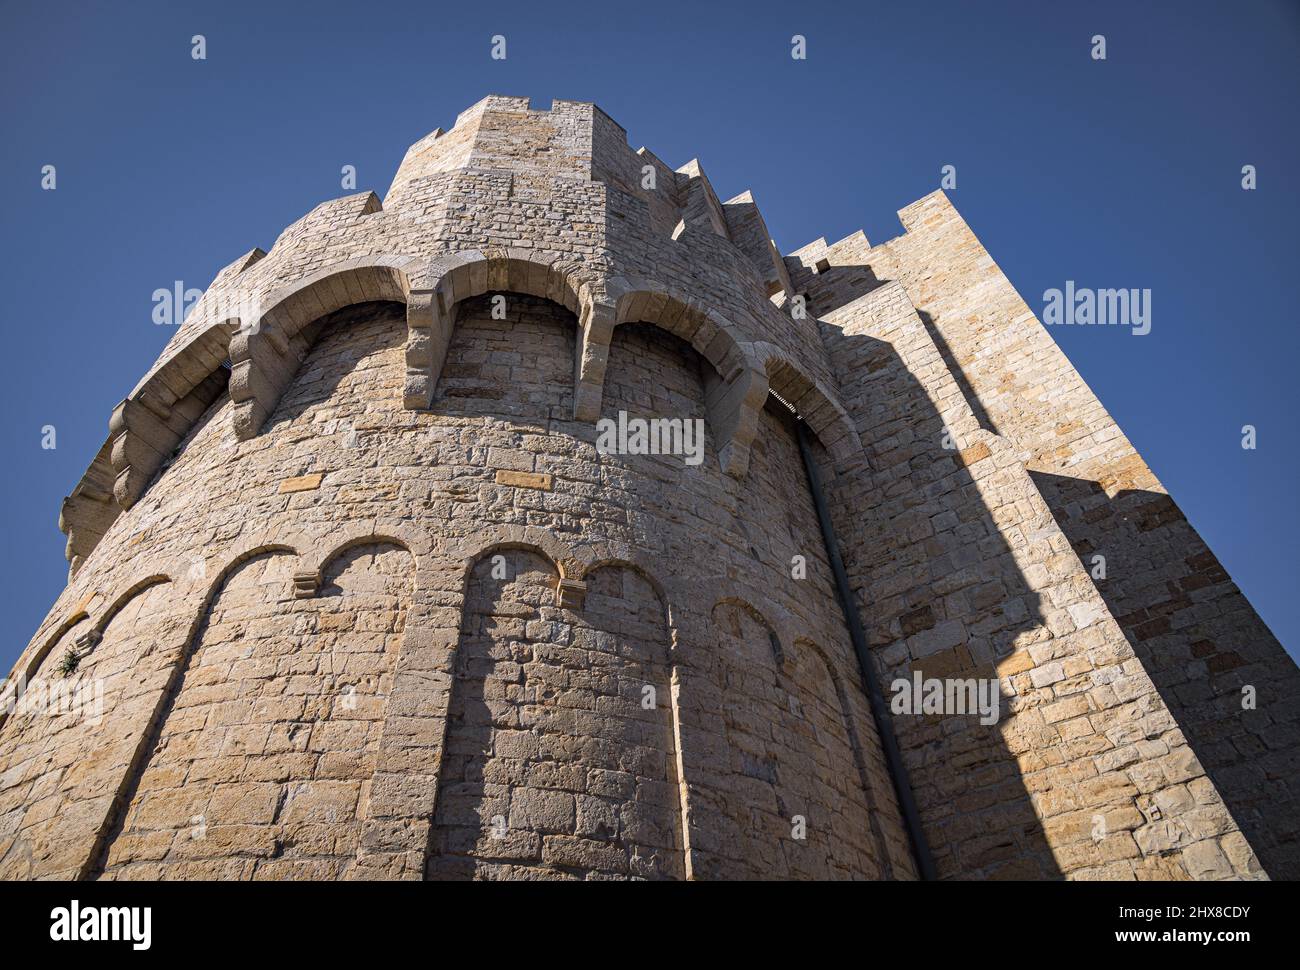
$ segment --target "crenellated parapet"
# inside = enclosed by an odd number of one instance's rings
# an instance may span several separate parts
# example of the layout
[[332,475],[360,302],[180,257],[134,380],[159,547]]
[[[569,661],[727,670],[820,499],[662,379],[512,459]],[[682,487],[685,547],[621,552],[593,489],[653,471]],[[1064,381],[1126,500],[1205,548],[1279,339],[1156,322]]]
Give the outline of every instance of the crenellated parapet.
[[[1295,874],[1296,668],[942,193],[903,209],[904,234],[874,247],[861,232],[780,256],[751,192],[719,195],[697,159],[673,169],[592,104],[489,96],[411,146],[383,199],[368,190],[324,202],[221,270],[149,370],[109,417],[109,436],[62,507],[70,580],[0,694],[0,878],[842,878],[1253,878]],[[898,712],[881,694],[896,678],[976,685],[999,711]],[[108,685],[102,723],[45,716],[38,703],[50,687]],[[200,810],[209,836],[199,852],[184,831]],[[1242,685],[1260,686],[1258,709],[1233,704]]]
[[776,247],[751,192],[747,190],[722,204],[730,239],[747,257],[763,280],[769,298],[795,293],[789,273],[782,257]]
[[404,405],[415,410],[431,406],[460,302],[489,292],[517,292],[558,302],[579,317],[579,334],[574,365],[574,418],[593,423],[600,415],[604,372],[614,327],[629,321],[652,323],[685,340],[709,362],[707,412],[727,471],[743,478],[759,411],[768,392],[768,375],[754,347],[772,347],[801,385],[829,390],[829,369],[811,321],[792,318],[784,302],[793,284],[749,192],[722,203],[696,159],[674,171],[646,149],[631,150],[624,130],[593,104],[561,101],[544,111],[532,109],[526,99],[491,96],[461,113],[449,130],[436,129],[410,147],[382,204],[375,192],[362,192],[322,203],[284,229],[267,252],[255,248],[222,270],[165,347],[158,361],[112,415],[106,448],[67,501],[62,519],[75,569],[123,510],[137,501],[205,410],[224,390],[230,396],[237,439],[256,436],[294,376],[314,338],[311,324],[337,309],[363,302],[390,301],[405,304],[408,324]]

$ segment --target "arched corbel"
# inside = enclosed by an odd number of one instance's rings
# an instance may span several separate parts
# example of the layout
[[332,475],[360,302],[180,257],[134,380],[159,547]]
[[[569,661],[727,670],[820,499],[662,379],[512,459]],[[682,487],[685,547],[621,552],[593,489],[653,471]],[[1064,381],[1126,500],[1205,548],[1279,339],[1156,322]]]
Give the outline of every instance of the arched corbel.
[[101,448],[85,474],[60,506],[59,528],[67,537],[65,556],[69,563],[69,581],[114,522],[121,509],[115,500],[114,489],[115,477],[111,459],[112,441],[111,436]]
[[[412,290],[408,296],[407,313],[407,340],[405,348],[405,374],[403,404],[406,409],[415,410],[427,409],[432,405],[437,383],[450,343],[454,322],[454,308],[457,301],[467,295],[469,290],[468,267],[484,260],[483,254],[475,250],[444,255],[433,260],[425,272],[426,288]],[[486,266],[482,272],[486,279]]]
[[292,382],[316,335],[315,322],[345,307],[373,301],[407,302],[411,288],[407,272],[416,261],[412,256],[380,255],[352,259],[328,266],[307,277],[284,286],[256,305],[270,307],[265,313],[250,314],[230,339],[229,356],[231,367],[230,387],[235,435],[243,441],[256,435],[275,409],[284,392]]
[[[426,288],[413,288],[408,298],[408,332],[405,354],[404,406],[411,410],[431,407],[453,332],[458,303],[486,293],[508,291],[519,292],[557,303],[580,315],[580,324],[589,317],[588,307],[600,300],[599,283],[578,263],[528,250],[469,250],[446,254],[431,261],[423,277]],[[580,349],[575,367],[575,399],[575,411],[595,416],[599,409],[599,384],[603,379],[604,356],[600,348],[600,329],[607,313],[595,316],[597,332],[591,346],[591,369],[583,370],[584,349]],[[584,371],[597,387],[595,391],[581,389]]]
[[747,473],[751,446],[758,430],[759,415],[768,395],[768,380],[765,372],[747,361],[737,361],[724,378],[710,374],[706,380],[705,399],[709,422],[714,434],[722,470],[734,478],[743,479]]
[[403,407],[413,410],[425,409],[431,406],[438,375],[441,371],[450,343],[452,328],[451,312],[445,308],[443,294],[435,290],[413,290],[408,297],[407,310],[407,341],[405,347],[405,361],[406,367],[403,398]]
[[648,322],[686,341],[710,363],[712,369],[705,377],[705,401],[708,421],[724,472],[739,479],[747,473],[750,447],[757,432],[760,414],[768,393],[768,376],[747,342],[741,339],[739,328],[689,297],[653,280],[621,277],[608,281],[609,302],[616,307],[614,326],[628,322]]
[[589,302],[584,306],[581,319],[574,385],[574,420],[594,422],[600,415],[603,396],[603,386],[611,340],[616,322],[616,308],[610,301]]
[[110,460],[114,475],[113,490],[117,505],[128,510],[141,496],[155,475],[171,458],[177,446],[224,387],[226,380],[224,369],[218,368],[201,379],[180,399],[159,380],[146,386],[116,406],[110,419]]
[[768,376],[771,391],[788,404],[811,429],[835,462],[846,467],[863,458],[860,438],[851,418],[832,392],[821,381],[814,378],[782,351],[770,343],[761,342],[752,346],[755,356],[761,361]]
[[233,424],[237,439],[246,440],[256,435],[275,408],[283,391],[293,379],[307,350],[307,343],[301,336],[287,337],[279,320],[269,313],[261,319],[255,327],[242,328],[232,336],[229,350],[231,369],[229,388],[233,409]]

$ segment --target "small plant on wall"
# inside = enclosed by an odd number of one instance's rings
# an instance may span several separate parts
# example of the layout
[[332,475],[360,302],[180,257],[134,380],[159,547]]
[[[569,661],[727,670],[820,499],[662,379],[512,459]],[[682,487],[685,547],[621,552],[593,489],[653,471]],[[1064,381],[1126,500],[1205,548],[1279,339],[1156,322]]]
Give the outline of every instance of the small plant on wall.
[[81,657],[73,650],[69,649],[63,656],[57,669],[63,677],[68,677],[74,674],[78,669]]

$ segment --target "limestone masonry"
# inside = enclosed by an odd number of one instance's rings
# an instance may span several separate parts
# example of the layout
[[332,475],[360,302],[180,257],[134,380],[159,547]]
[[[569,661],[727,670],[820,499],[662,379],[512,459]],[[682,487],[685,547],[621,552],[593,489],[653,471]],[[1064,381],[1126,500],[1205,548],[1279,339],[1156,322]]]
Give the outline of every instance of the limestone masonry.
[[[1255,879],[1300,877],[1298,669],[941,191],[902,210],[903,234],[874,247],[860,234],[780,255],[749,192],[720,201],[697,161],[671,170],[592,104],[567,102],[532,111],[526,99],[492,96],[410,147],[383,202],[369,191],[327,202],[221,271],[147,374],[111,415],[108,438],[62,507],[70,581],[13,669],[0,722],[0,876],[11,879],[919,878]],[[704,461],[596,449],[598,421],[628,417],[705,421]],[[948,684],[996,680],[1000,713],[894,713],[892,684],[917,675]]]

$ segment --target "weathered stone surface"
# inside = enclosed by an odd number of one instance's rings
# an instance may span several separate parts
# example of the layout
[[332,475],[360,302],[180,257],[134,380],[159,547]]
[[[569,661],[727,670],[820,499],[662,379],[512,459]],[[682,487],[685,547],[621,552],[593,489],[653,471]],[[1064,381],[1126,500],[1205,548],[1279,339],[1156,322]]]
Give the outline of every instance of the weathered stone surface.
[[[111,435],[62,509],[73,575],[16,666],[0,719],[0,878],[445,879],[913,878],[918,874],[836,593],[789,412],[805,421],[880,679],[994,686],[998,715],[917,710],[892,715],[940,878],[1210,879],[1297,876],[1297,670],[942,193],[903,210],[904,234],[875,248],[860,234],[779,256],[748,193],[720,202],[698,162],[673,172],[594,106],[491,96],[410,148],[383,203],[370,192],[326,202],[224,270],[113,419]],[[667,448],[598,449],[596,421],[701,422],[698,462]]]
[[495,479],[498,484],[516,487],[550,491],[553,484],[553,477],[548,473],[538,473],[502,470],[498,469],[495,475]]
[[318,472],[306,475],[286,479],[280,483],[279,492],[283,494],[314,490],[319,488],[324,475]]

